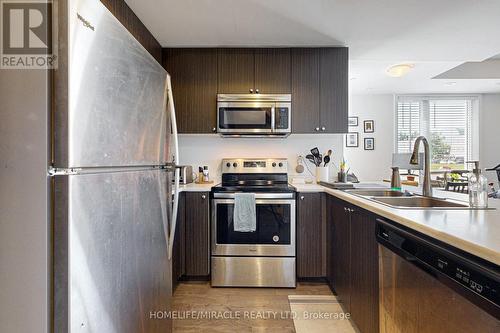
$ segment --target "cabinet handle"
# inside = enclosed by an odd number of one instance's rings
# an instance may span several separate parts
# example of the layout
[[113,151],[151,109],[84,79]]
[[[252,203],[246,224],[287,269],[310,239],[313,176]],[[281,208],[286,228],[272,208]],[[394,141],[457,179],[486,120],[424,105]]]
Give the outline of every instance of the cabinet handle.
[[257,89],[254,91],[258,94],[259,93],[259,89]]
[[300,200],[304,200],[306,198],[304,196],[300,196]]
[[202,194],[201,197],[202,199],[206,199],[206,195],[204,194]]
[[324,126],[320,129],[323,131],[327,130],[326,129]]
[[249,89],[250,93],[253,93],[254,92],[253,89]]
[[315,131],[319,131],[319,127],[317,127],[316,126]]

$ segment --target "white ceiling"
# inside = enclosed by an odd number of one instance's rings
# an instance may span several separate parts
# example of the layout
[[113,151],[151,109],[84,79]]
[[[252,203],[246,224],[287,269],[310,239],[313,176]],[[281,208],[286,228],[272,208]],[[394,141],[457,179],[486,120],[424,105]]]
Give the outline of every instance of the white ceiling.
[[[351,93],[432,93],[459,92],[463,93],[500,92],[500,79],[431,79],[466,62],[480,62],[500,53],[500,0],[484,0],[473,2],[468,0],[257,0],[125,0],[163,46],[167,47],[178,46],[329,46],[345,45],[350,48],[350,75],[355,78],[350,83]],[[403,78],[392,78],[385,75],[386,67],[403,62],[415,63],[415,69]]]

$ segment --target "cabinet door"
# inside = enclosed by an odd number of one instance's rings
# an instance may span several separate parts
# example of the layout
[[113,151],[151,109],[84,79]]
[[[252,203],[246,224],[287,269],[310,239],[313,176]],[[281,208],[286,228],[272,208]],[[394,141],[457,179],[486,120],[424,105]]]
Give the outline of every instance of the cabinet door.
[[351,233],[349,215],[346,211],[346,207],[342,201],[335,199],[332,206],[332,220],[329,222],[333,224],[333,229],[330,247],[332,252],[331,268],[331,273],[333,280],[330,282],[338,297],[344,306],[346,311],[350,311],[351,275]]
[[298,48],[291,50],[291,78],[292,100],[292,129],[293,133],[314,133],[318,132],[320,128],[319,101],[320,92],[319,67],[319,49],[313,48]]
[[185,268],[187,276],[205,276],[209,275],[209,258],[210,254],[209,249],[209,192],[186,192],[185,205],[186,205],[185,218],[185,231],[186,235],[185,246]]
[[217,49],[166,49],[164,52],[164,66],[171,76],[178,129],[179,133],[211,133],[215,131],[217,123],[216,105],[217,83]]
[[378,245],[376,240],[375,231],[376,226],[375,219],[371,214],[359,208],[355,207],[351,215],[351,278],[352,282],[350,311],[353,319],[360,331],[364,333],[379,332],[379,303],[378,253]]
[[322,266],[323,260],[323,243],[322,218],[321,193],[299,193],[298,197],[297,210],[297,274],[298,278],[319,277],[323,277],[323,272]]
[[180,192],[179,203],[177,221],[174,242],[172,258],[172,268],[173,290],[177,287],[179,279],[185,274],[185,194]]
[[254,49],[228,48],[223,48],[218,51],[218,94],[238,93],[245,94],[254,89]]
[[348,48],[340,48],[322,48],[320,53],[320,130],[324,133],[347,133],[348,129],[347,120],[348,122]]
[[255,49],[255,82],[254,87],[256,92],[268,94],[291,94],[291,68],[290,49],[286,48],[268,48],[264,49]]

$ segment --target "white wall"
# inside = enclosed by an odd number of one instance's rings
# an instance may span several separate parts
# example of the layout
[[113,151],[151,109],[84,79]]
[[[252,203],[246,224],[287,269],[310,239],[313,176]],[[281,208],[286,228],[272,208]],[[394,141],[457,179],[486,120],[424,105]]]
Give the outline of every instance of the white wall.
[[[379,181],[383,179],[390,179],[391,174],[392,156],[394,149],[394,97],[391,93],[381,95],[354,95],[350,96],[349,116],[356,116],[360,119],[358,127],[349,127],[349,132],[359,132],[359,148],[345,148],[345,154],[348,164],[361,181]],[[375,137],[375,151],[364,151],[364,138]],[[364,133],[363,126],[364,120],[374,120],[374,133]]]
[[[329,149],[333,150],[333,159],[336,165],[342,157],[343,149],[343,135],[339,134],[299,135],[291,135],[286,139],[259,138],[223,138],[217,135],[179,135],[180,161],[181,164],[192,165],[196,173],[198,166],[208,165],[211,175],[215,176],[216,180],[219,180],[221,167],[221,159],[226,158],[241,158],[276,157],[287,158],[289,161],[289,175],[295,174],[297,155],[307,155],[311,148],[318,147],[322,153]],[[314,166],[309,163],[309,167],[314,173]],[[303,174],[307,174],[307,170]]]
[[[499,140],[498,140],[500,132],[500,94],[483,94],[481,101],[480,126],[480,154],[481,168],[484,169],[494,167],[500,163],[500,153]],[[489,180],[496,183],[497,179],[496,173],[492,172],[486,172],[485,174]]]

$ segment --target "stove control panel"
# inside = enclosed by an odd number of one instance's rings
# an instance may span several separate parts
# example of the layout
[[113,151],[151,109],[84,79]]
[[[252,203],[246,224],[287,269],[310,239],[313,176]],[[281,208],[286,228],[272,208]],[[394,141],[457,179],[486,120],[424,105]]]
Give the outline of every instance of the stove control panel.
[[231,173],[288,173],[288,163],[286,158],[264,158],[260,159],[222,159],[222,174]]

